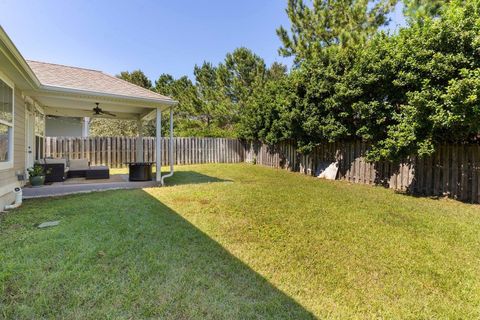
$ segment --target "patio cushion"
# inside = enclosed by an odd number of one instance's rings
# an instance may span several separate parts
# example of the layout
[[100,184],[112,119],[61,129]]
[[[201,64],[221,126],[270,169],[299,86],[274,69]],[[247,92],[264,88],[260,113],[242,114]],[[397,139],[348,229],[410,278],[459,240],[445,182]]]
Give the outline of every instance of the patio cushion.
[[46,175],[45,180],[47,182],[60,182],[65,180],[68,171],[68,167],[66,165],[67,161],[66,159],[58,158],[54,159],[51,158],[47,159],[41,159],[36,162],[44,167]]
[[70,170],[74,171],[79,170],[85,170],[89,168],[89,164],[87,159],[70,159],[69,162],[69,166]]
[[41,164],[64,164],[65,168],[67,168],[67,160],[62,158],[50,158],[46,159],[42,159],[38,160],[38,163]]

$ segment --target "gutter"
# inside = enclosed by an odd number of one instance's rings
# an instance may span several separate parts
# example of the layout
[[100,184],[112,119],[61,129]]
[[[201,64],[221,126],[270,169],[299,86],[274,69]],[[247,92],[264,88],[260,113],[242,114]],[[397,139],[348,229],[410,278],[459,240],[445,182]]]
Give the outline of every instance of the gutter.
[[94,91],[85,90],[66,87],[55,86],[47,85],[40,85],[39,90],[43,90],[49,93],[75,94],[92,96],[104,98],[109,98],[126,100],[134,102],[145,102],[153,104],[159,104],[171,106],[176,106],[179,102],[171,99],[164,99],[144,98],[128,96],[115,94],[111,94]]

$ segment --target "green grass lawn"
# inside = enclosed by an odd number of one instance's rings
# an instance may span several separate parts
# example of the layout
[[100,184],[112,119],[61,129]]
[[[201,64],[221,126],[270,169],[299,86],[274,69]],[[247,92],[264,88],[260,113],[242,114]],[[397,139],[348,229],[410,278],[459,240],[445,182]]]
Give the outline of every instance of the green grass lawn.
[[[385,189],[323,180],[278,170],[242,164],[238,165],[211,165],[178,167],[179,172],[169,182],[169,187],[140,190],[113,191],[56,198],[29,200],[19,209],[2,216],[0,224],[0,318],[151,318],[189,319],[202,318],[225,319],[273,319],[336,318],[478,319],[480,315],[480,207],[447,200],[435,200],[405,196]],[[35,225],[48,220],[61,220],[60,226],[39,230]]]

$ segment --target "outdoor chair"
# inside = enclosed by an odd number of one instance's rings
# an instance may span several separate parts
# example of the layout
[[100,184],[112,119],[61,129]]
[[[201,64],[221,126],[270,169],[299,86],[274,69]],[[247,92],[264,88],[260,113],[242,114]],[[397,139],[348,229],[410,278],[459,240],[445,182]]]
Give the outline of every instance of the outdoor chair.
[[69,165],[68,178],[73,178],[84,177],[88,180],[89,179],[109,179],[110,175],[109,174],[109,168],[106,166],[90,166],[90,162],[86,159],[69,159]]
[[69,163],[68,179],[69,178],[73,178],[86,177],[86,171],[90,168],[90,164],[88,160],[86,159],[70,159],[68,163]]
[[49,183],[50,182],[61,182],[65,180],[67,176],[69,169],[67,165],[67,160],[62,158],[44,158],[46,159],[41,159],[36,162],[43,166],[45,174],[45,182]]

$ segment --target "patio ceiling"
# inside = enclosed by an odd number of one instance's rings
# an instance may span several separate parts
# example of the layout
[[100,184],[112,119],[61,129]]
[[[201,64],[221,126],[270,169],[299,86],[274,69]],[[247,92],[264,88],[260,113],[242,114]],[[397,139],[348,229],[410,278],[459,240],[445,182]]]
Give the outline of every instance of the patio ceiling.
[[137,101],[126,98],[118,98],[110,96],[87,94],[83,94],[65,93],[53,90],[38,90],[26,92],[26,94],[36,100],[42,107],[46,115],[72,117],[98,117],[113,118],[109,116],[94,115],[93,108],[96,106],[95,103],[99,103],[100,108],[105,111],[108,111],[116,115],[115,119],[120,119],[137,120],[154,117],[155,108],[160,108],[162,111],[172,107],[172,104],[148,104],[144,101]]

